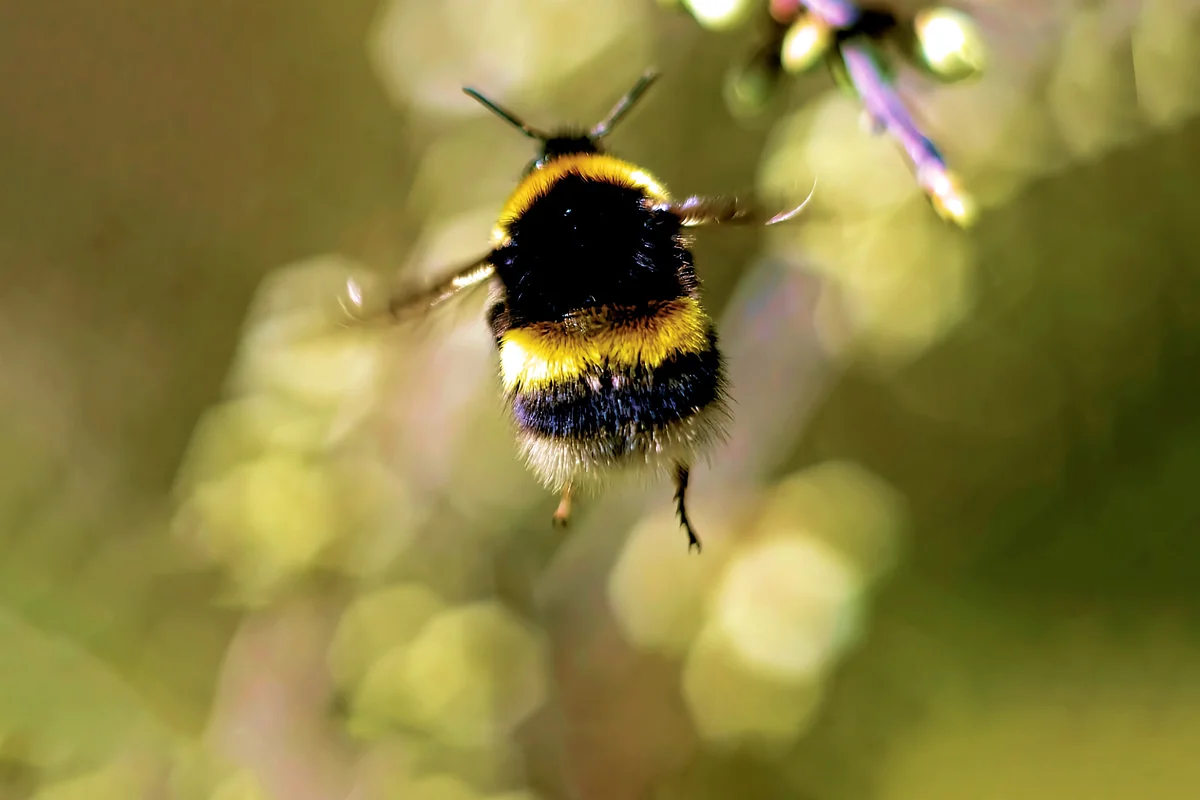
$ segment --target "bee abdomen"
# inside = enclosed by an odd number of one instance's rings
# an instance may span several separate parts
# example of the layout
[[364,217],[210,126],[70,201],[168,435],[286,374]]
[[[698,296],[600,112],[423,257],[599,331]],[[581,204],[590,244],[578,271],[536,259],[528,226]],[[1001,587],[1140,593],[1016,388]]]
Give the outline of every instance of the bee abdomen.
[[518,389],[510,395],[519,440],[529,465],[548,486],[556,488],[626,470],[630,468],[672,468],[676,462],[687,460],[721,434],[720,425],[725,415],[725,383],[721,356],[715,344],[715,335],[709,334],[710,346],[700,352],[676,353],[656,366],[613,370],[605,367],[591,370],[574,378]]
[[639,369],[614,373],[605,369],[585,374],[574,380],[516,392],[511,402],[519,429],[540,435],[566,438],[619,436],[628,432],[646,432],[664,428],[684,420],[717,401],[721,394],[721,357],[714,347],[698,353],[676,354],[652,369]]

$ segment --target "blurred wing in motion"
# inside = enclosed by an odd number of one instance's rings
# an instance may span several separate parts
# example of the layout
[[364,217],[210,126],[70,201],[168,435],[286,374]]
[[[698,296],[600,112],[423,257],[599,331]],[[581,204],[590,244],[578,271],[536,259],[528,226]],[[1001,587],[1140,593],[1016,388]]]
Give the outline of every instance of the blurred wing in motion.
[[684,227],[696,227],[726,224],[775,225],[796,219],[812,197],[816,185],[815,181],[807,197],[798,205],[783,211],[773,212],[760,205],[757,200],[747,197],[730,196],[720,197],[691,196],[663,207],[679,217]]
[[423,286],[398,286],[391,291],[385,302],[373,302],[366,295],[361,285],[352,279],[348,281],[342,303],[346,315],[359,325],[393,325],[425,320],[433,310],[455,305],[468,296],[473,296],[480,287],[487,285],[495,272],[489,254],[460,267]]

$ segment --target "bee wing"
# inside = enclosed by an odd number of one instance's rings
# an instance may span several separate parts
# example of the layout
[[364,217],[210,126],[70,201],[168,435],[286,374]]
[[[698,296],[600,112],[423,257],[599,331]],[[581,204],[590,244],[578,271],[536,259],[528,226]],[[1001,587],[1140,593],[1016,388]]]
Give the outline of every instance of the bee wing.
[[489,260],[490,254],[449,272],[442,277],[421,286],[401,285],[392,290],[383,302],[368,299],[362,287],[350,281],[347,286],[343,308],[356,325],[384,326],[401,325],[430,320],[435,309],[440,313],[448,311],[469,296],[476,296],[481,287],[487,286],[495,271]]
[[660,207],[678,216],[684,227],[696,227],[725,224],[773,225],[793,220],[801,213],[812,197],[816,184],[815,179],[807,197],[798,205],[785,211],[773,212],[760,205],[757,200],[748,195],[738,196],[691,196],[677,202]]

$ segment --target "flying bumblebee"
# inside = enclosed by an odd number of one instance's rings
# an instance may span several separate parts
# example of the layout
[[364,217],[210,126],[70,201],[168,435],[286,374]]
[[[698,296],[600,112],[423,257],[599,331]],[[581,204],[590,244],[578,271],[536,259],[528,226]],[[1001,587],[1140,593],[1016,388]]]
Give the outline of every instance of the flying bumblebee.
[[503,207],[486,253],[424,291],[392,298],[389,309],[396,319],[427,310],[474,286],[489,285],[487,317],[498,352],[503,391],[515,424],[519,446],[532,472],[561,498],[552,520],[566,526],[573,497],[616,473],[636,469],[667,473],[674,478],[676,510],[691,548],[701,549],[687,512],[688,473],[695,457],[723,436],[721,424],[728,415],[725,372],[713,322],[705,312],[685,228],[724,223],[776,224],[794,218],[805,205],[770,217],[739,198],[691,197],[676,201],[650,172],[607,153],[601,143],[657,78],[654,71],[646,73],[592,130],[565,128],[546,133],[532,127],[470,87],[463,91],[542,146]]

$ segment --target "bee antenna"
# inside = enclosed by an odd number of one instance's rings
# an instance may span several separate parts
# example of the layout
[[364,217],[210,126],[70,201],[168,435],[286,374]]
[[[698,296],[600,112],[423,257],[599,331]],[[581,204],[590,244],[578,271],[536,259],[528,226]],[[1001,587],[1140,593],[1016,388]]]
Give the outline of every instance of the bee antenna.
[[647,71],[640,77],[635,85],[621,98],[605,118],[593,128],[590,135],[594,138],[601,138],[608,134],[615,125],[633,108],[636,103],[655,81],[659,75],[656,70],[652,69]]
[[475,89],[468,87],[463,87],[464,93],[473,98],[490,111],[522,132],[530,138],[544,141],[549,138],[546,134],[528,125],[515,115],[491,101]]

